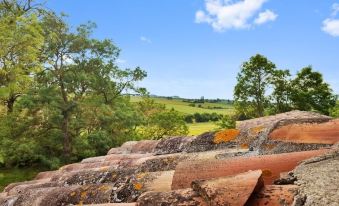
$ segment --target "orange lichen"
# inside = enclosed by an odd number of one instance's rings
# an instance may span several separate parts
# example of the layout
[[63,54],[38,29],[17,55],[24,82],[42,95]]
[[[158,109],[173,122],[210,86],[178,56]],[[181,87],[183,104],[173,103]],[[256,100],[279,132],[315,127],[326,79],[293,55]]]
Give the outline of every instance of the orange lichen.
[[264,169],[263,171],[262,169],[262,175],[265,177],[271,177],[272,175],[272,171],[268,169]]
[[240,147],[242,149],[248,149],[249,147],[249,145],[247,144],[241,144]]
[[256,135],[263,131],[265,128],[264,126],[257,126],[259,127],[254,127],[250,129],[250,130],[252,134]]
[[228,129],[218,132],[215,134],[213,142],[216,144],[222,143],[224,142],[228,142],[234,140],[240,133],[240,131],[236,129]]
[[87,194],[86,190],[85,192],[84,190],[83,192],[81,192],[80,197],[83,201],[84,198],[86,198]]
[[275,149],[275,145],[271,144],[263,144],[263,146],[265,149],[272,150],[274,147]]
[[134,185],[134,189],[137,190],[141,190],[143,186],[141,186],[143,185],[139,183],[135,183]]

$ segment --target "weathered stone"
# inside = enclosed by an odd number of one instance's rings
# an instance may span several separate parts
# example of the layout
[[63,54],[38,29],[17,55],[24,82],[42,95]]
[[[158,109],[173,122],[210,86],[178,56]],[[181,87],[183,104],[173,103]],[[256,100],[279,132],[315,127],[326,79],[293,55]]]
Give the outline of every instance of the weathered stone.
[[220,160],[210,160],[190,161],[180,162],[176,168],[171,189],[178,189],[189,188],[192,181],[202,179],[209,179],[232,175],[245,172],[249,170],[263,170],[263,178],[266,184],[271,184],[274,180],[279,178],[281,172],[292,170],[301,161],[327,152],[330,150],[317,150],[313,151],[299,152],[271,155],[245,157],[237,157]]
[[320,157],[315,158],[305,161],[301,164],[293,171],[294,175],[298,180],[294,183],[299,186],[300,186],[299,195],[304,200],[303,205],[307,206],[316,205],[339,205],[339,195],[338,191],[339,179],[339,150],[336,150],[324,155]]
[[61,175],[60,174],[61,172],[57,170],[55,171],[47,171],[38,173],[38,174],[34,179],[34,180],[49,179],[54,177],[55,176]]
[[15,203],[18,198],[17,196],[6,196],[8,195],[4,196],[4,195],[0,197],[0,205],[3,206],[14,206]]
[[260,146],[267,140],[270,133],[277,128],[288,125],[292,124],[309,123],[321,123],[330,121],[332,118],[327,116],[312,112],[301,111],[292,111],[271,116],[263,117],[244,121],[238,122],[237,127],[241,132],[237,139],[240,144],[244,144],[245,143],[249,145],[251,150],[259,150]]
[[140,165],[138,171],[143,172],[150,172],[163,171],[174,170],[177,165],[178,164],[183,161],[189,158],[189,156],[184,154],[170,154],[168,155],[156,156],[147,160]]
[[270,133],[269,138],[272,140],[283,141],[288,142],[318,144],[334,144],[339,141],[339,120],[335,120],[324,123],[316,124],[293,124],[284,126],[274,130]]
[[85,204],[106,203],[110,201],[110,197],[112,190],[112,186],[108,185],[88,185],[84,186],[58,187],[42,188],[27,190],[18,196],[18,198],[15,202],[15,206],[24,206],[28,205],[41,206],[57,206],[73,204]]
[[12,183],[8,185],[4,188],[4,192],[8,192],[12,190],[13,188],[18,187],[24,185],[31,185],[42,184],[50,182],[50,179],[42,179],[40,180],[35,180],[20,182],[16,183]]
[[14,187],[7,192],[9,196],[10,195],[18,195],[28,190],[30,190],[38,188],[45,188],[58,186],[58,183],[56,182],[41,182],[43,183],[26,184],[24,184],[18,185]]
[[246,206],[289,206],[293,204],[294,198],[297,190],[297,186],[291,185],[283,185],[285,186],[277,185],[267,185],[263,187],[261,191],[254,193],[253,194],[246,204]]
[[198,136],[195,138],[189,143],[187,145],[184,149],[184,152],[190,153],[197,152],[201,152],[205,151],[222,149],[229,148],[234,148],[236,145],[236,143],[231,141],[229,142],[223,143],[219,143],[219,144],[214,142],[214,138],[215,132],[208,132]]
[[126,182],[126,181],[129,177],[135,173],[136,169],[131,168],[127,169],[118,169],[113,167],[111,168],[107,168],[100,170],[89,170],[72,172],[66,173],[57,179],[53,180],[57,182],[58,182],[62,185],[79,185],[96,184],[111,183],[118,184],[121,182]]
[[154,152],[156,155],[160,155],[176,153],[182,152],[186,148],[188,144],[194,140],[194,137],[170,137],[168,138],[164,138],[161,140],[159,142],[156,147],[155,146]]
[[140,196],[137,202],[139,206],[170,206],[174,205],[191,206],[207,206],[207,205],[204,201],[199,195],[199,194],[191,189],[185,189],[181,190],[177,190],[168,192],[147,192]]
[[137,203],[106,203],[104,204],[97,204],[85,205],[81,205],[84,206],[137,206]]
[[257,192],[260,191],[264,184],[262,178],[261,179],[262,172],[261,170],[251,171],[244,173],[238,174],[234,176],[230,176],[213,179],[205,180],[197,180],[192,182],[192,189],[202,196],[207,204],[213,206],[223,205],[242,206],[247,202],[253,192]]
[[269,154],[274,154],[287,153],[303,151],[317,150],[326,148],[330,148],[332,146],[329,144],[325,144],[305,143],[298,143],[281,141],[267,140],[262,142],[262,144],[258,147],[259,151],[258,151],[260,155]]
[[136,143],[137,145],[138,141],[128,141],[126,142],[119,147],[115,148],[111,148],[108,153],[108,155],[113,154],[127,154],[131,153],[132,148]]
[[276,185],[287,185],[294,184],[294,182],[298,179],[294,176],[293,172],[284,172],[280,174],[280,178],[276,180],[275,179],[273,183]]
[[138,142],[132,146],[131,153],[139,153],[143,154],[148,153],[153,153],[155,148],[158,143],[158,141],[156,140],[143,140]]

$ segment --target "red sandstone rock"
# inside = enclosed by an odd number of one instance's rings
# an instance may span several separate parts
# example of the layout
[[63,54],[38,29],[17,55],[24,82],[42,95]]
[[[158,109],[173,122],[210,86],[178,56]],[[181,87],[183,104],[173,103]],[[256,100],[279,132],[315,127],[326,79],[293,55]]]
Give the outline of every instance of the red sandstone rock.
[[294,185],[266,185],[261,191],[254,194],[251,197],[248,201],[246,205],[247,206],[277,206],[288,205],[292,205],[296,191],[298,187]]
[[230,176],[213,179],[207,180],[201,180],[193,181],[192,184],[193,190],[199,193],[204,199],[208,205],[215,206],[223,205],[242,206],[247,202],[253,192],[255,191],[259,192],[263,186],[263,181],[261,177],[263,171],[259,170],[251,171],[233,176]]
[[41,206],[70,205],[80,204],[78,205],[86,204],[105,203],[110,202],[110,197],[112,190],[112,186],[108,185],[90,185],[82,186],[76,185],[78,186],[60,187],[55,187],[39,188],[31,189],[24,191],[17,196],[13,201],[13,205],[18,206],[26,206],[28,205]]
[[55,171],[47,171],[38,173],[34,180],[38,180],[43,179],[53,178],[55,176],[60,175],[61,172],[57,170]]
[[141,140],[143,141],[139,141],[134,145],[132,146],[131,153],[139,153],[143,154],[148,153],[153,153],[155,148],[158,143],[158,141],[156,140]]
[[131,153],[131,152],[133,145],[137,144],[139,142],[135,141],[128,141],[121,145],[121,147],[113,148],[109,150],[108,155],[111,154],[126,154]]
[[221,160],[211,160],[189,161],[179,163],[175,172],[172,184],[172,189],[178,189],[189,188],[192,181],[215,178],[232,175],[245,172],[249,170],[263,170],[263,177],[265,184],[272,184],[273,180],[278,179],[281,172],[289,171],[295,168],[300,161],[322,154],[330,150],[315,150],[313,151],[299,152],[271,155],[267,155],[247,157],[237,157]]
[[85,205],[81,205],[84,206],[137,206],[137,203],[106,203],[104,204],[97,204]]
[[181,190],[177,190],[168,192],[147,192],[141,195],[138,200],[137,202],[139,206],[156,206],[167,205],[194,206],[207,206],[206,202],[199,196],[199,194],[191,189],[185,189]]
[[339,120],[334,120],[325,123],[317,124],[295,124],[284,126],[273,131],[269,136],[270,139],[275,140],[291,142],[302,143],[311,143],[330,144],[334,144],[339,141]]
[[49,179],[42,179],[40,180],[35,180],[20,182],[16,183],[12,183],[8,185],[4,188],[4,192],[8,192],[10,191],[14,188],[22,185],[29,185],[42,184],[47,183],[51,180]]

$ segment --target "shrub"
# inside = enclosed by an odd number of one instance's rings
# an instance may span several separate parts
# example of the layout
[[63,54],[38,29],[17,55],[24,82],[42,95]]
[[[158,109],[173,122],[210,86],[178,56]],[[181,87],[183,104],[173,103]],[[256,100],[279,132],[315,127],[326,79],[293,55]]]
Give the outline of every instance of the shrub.
[[221,119],[221,120],[218,124],[219,128],[222,129],[234,129],[236,126],[236,120],[235,116],[224,115]]

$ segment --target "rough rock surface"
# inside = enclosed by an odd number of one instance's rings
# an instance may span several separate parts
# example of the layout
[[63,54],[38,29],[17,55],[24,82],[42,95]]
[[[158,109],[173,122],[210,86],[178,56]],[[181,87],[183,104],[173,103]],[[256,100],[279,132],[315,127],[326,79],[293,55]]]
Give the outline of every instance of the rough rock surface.
[[325,123],[317,124],[293,124],[284,126],[273,131],[271,133],[269,136],[269,139],[289,142],[302,143],[315,143],[330,144],[334,144],[339,141],[339,120],[334,120]]
[[249,170],[264,170],[265,172],[263,176],[265,184],[271,184],[274,180],[279,178],[281,172],[286,172],[291,170],[298,165],[298,162],[316,156],[326,153],[329,150],[316,150],[314,151],[298,152],[273,155],[269,155],[246,157],[236,157],[228,159],[218,160],[201,160],[179,163],[175,171],[172,185],[172,189],[178,189],[189,188],[192,181],[202,179],[208,179],[237,174],[245,172]]
[[294,175],[297,179],[296,183],[300,188],[300,193],[299,195],[300,199],[304,200],[303,205],[307,206],[320,205],[338,206],[339,204],[339,149],[330,153],[320,157],[315,158],[305,161],[294,170]]
[[243,144],[245,143],[250,145],[251,150],[260,150],[262,144],[267,140],[270,133],[277,128],[287,125],[294,124],[299,123],[297,124],[306,123],[320,123],[327,122],[331,120],[331,118],[327,116],[312,112],[299,111],[295,110],[297,111],[293,111],[275,115],[243,121],[238,123],[237,127],[241,132],[239,138],[238,136],[238,141]]
[[184,189],[182,190],[178,190],[167,192],[148,192],[143,194],[138,200],[138,202],[139,206],[169,206],[173,205],[192,206],[207,206],[207,205],[199,194],[191,189]]
[[197,180],[192,182],[192,186],[193,190],[197,192],[204,198],[205,202],[209,205],[238,205],[240,206],[245,204],[253,192],[259,192],[263,186],[262,173],[261,169],[256,171],[251,171],[244,173],[238,174],[234,176],[228,176],[226,177],[207,180]]
[[190,153],[197,152],[201,152],[205,151],[222,149],[229,148],[234,148],[236,145],[236,143],[231,141],[226,143],[222,143],[216,144],[214,141],[214,137],[215,133],[213,132],[207,132],[194,138],[190,143],[188,143],[184,150],[184,152]]
[[[63,166],[59,170],[43,172],[37,175],[35,180],[8,185],[0,195],[0,205],[10,206],[33,205],[31,206],[66,205],[128,206],[137,205],[228,205],[243,205],[245,201],[247,205],[339,205],[338,196],[338,158],[339,142],[335,145],[325,144],[318,138],[313,138],[312,142],[300,142],[289,139],[269,139],[269,133],[290,124],[301,125],[308,125],[315,134],[321,134],[323,124],[332,124],[329,117],[307,112],[293,111],[288,113],[246,121],[237,125],[241,135],[235,140],[230,140],[219,144],[215,140],[214,133],[206,133],[196,137],[172,137],[157,141],[153,140],[125,142],[120,148],[112,148],[106,156],[87,158],[78,163]],[[253,178],[254,176],[241,174],[254,174],[252,170],[262,170],[261,178]],[[262,177],[265,186],[259,182]],[[322,148],[331,146],[331,150]],[[299,166],[301,159],[305,161]],[[303,139],[306,135],[300,134]],[[248,150],[249,145],[253,151]],[[239,197],[236,202],[234,197]],[[300,129],[301,134],[305,130]],[[331,139],[336,138],[335,134]]]
[[252,205],[255,206],[288,206],[293,204],[295,194],[297,193],[298,187],[294,185],[266,185],[260,190],[262,191],[253,194],[246,204],[248,206]]
[[168,137],[170,138],[165,138],[159,141],[154,150],[154,153],[157,155],[162,155],[167,154],[178,153],[183,151],[186,149],[187,150],[188,145],[196,138],[194,137],[190,138],[184,137]]

